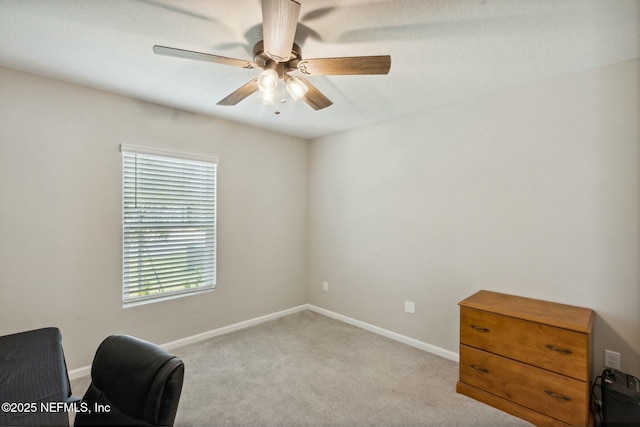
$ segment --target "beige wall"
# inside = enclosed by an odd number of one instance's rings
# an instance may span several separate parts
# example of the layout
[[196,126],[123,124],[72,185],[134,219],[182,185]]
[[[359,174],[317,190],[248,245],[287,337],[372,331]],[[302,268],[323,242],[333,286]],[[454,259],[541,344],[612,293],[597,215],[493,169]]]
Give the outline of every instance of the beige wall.
[[[308,142],[210,118],[0,68],[0,334],[49,325],[61,327],[70,369],[88,365],[100,340],[109,333],[128,333],[164,343],[308,302],[453,352],[458,352],[458,301],[481,288],[590,307],[596,310],[595,372],[601,369],[603,347],[622,352],[622,368],[640,375],[640,82],[639,59],[570,76],[494,96]],[[121,161],[118,147],[121,142],[219,156],[218,289],[213,293],[126,309],[121,308]],[[417,313],[411,316],[402,311],[403,300],[416,301]],[[320,290],[326,279],[330,291]]]
[[[161,344],[305,303],[308,145],[304,140],[262,131],[85,88],[0,68],[0,334],[53,325],[61,328],[69,369],[89,365],[99,342],[110,333],[129,333]],[[121,143],[219,156],[218,225],[218,284],[215,292],[131,308],[123,309],[121,299]]]
[[[596,372],[601,371],[603,347],[622,352],[622,368],[640,375],[640,131],[640,60],[634,60],[405,118],[312,141],[310,156],[309,301],[313,304],[457,353],[458,349],[458,302],[481,288],[593,308],[597,312],[594,354]],[[416,302],[416,315],[403,313],[403,300]],[[322,292],[322,281],[329,281],[329,292]]]

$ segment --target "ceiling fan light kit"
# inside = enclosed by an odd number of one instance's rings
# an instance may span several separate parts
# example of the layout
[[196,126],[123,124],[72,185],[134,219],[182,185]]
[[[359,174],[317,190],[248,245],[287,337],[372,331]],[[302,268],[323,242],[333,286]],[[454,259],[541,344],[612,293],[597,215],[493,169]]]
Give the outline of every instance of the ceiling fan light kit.
[[259,41],[253,48],[254,56],[253,61],[249,61],[158,45],[154,46],[153,50],[156,54],[211,62],[250,69],[262,69],[261,74],[216,103],[222,106],[235,105],[255,92],[259,92],[258,99],[263,103],[273,106],[277,101],[277,89],[280,79],[294,101],[302,100],[315,110],[320,110],[332,105],[331,101],[303,77],[290,76],[289,73],[297,71],[306,76],[323,75],[383,75],[389,73],[391,62],[390,55],[329,58],[302,59],[301,51],[294,41],[301,4],[294,0],[262,0],[263,32],[263,41]]
[[308,88],[300,78],[288,76],[285,81],[287,91],[290,95],[294,101],[298,101],[304,97],[308,91]]
[[276,90],[278,83],[278,79],[279,79],[278,75],[276,71],[271,69],[267,69],[260,74],[258,78],[258,86],[260,91],[265,92],[271,92]]
[[262,104],[267,105],[276,105],[277,101],[277,95],[276,90],[270,91],[264,91],[260,90],[258,94],[258,99]]

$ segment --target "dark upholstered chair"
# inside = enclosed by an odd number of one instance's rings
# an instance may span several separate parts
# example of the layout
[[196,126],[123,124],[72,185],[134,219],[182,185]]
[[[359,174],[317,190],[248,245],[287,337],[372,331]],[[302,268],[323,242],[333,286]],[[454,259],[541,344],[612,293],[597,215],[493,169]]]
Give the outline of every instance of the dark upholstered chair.
[[[172,426],[176,415],[184,377],[184,364],[180,359],[154,344],[127,335],[112,335],[105,339],[96,351],[91,370],[91,383],[81,402],[90,410],[76,413],[74,426],[116,425],[133,425]],[[109,411],[95,411],[96,405],[108,405]]]

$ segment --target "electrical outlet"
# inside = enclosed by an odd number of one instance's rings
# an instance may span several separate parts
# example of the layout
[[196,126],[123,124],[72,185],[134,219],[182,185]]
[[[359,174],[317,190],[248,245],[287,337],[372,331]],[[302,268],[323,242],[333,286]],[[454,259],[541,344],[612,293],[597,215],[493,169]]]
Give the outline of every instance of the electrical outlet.
[[604,350],[604,366],[608,368],[612,368],[618,370],[620,370],[620,353],[609,350]]
[[415,314],[415,302],[408,301],[404,301],[404,310],[406,313]]
[[323,291],[328,291],[328,286],[329,286],[327,281],[324,281],[323,284]]

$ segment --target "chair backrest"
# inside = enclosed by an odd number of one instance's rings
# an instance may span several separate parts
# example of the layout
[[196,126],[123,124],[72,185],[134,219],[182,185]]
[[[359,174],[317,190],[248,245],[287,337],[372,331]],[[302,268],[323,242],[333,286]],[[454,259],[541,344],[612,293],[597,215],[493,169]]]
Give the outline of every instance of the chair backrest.
[[90,411],[77,413],[74,426],[100,425],[139,425],[172,426],[176,415],[184,377],[184,364],[180,359],[154,344],[126,335],[113,335],[106,338],[97,349],[91,369],[91,384],[82,400]]

